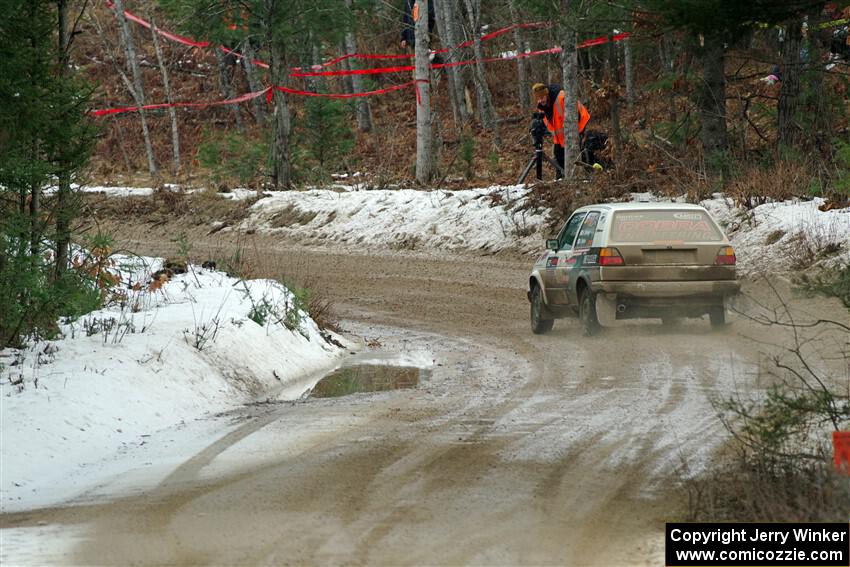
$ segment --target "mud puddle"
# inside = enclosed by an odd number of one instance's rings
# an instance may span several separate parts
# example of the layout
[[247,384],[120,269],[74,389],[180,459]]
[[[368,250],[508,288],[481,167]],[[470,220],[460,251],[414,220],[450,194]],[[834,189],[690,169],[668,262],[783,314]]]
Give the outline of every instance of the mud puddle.
[[310,393],[308,397],[321,398],[339,397],[362,392],[372,392],[415,388],[420,379],[425,379],[430,371],[421,368],[404,366],[360,364],[339,368],[318,381]]

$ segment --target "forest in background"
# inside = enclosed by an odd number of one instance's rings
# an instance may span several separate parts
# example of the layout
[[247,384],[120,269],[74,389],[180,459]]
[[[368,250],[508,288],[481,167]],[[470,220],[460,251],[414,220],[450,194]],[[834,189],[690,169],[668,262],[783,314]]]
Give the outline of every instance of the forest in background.
[[[513,183],[531,154],[531,83],[575,83],[577,95],[593,116],[588,129],[608,136],[603,175],[581,167],[577,172],[608,191],[710,192],[721,188],[745,199],[826,196],[845,201],[850,191],[848,134],[846,12],[841,4],[818,2],[755,2],[743,8],[732,2],[666,2],[627,3],[514,0],[499,2],[433,2],[437,8],[432,40],[435,49],[471,42],[472,46],[443,53],[444,60],[474,63],[432,72],[432,173],[420,184],[448,186]],[[329,77],[293,77],[248,63],[254,58],[281,66],[310,68],[346,53],[411,54],[400,45],[402,1],[304,2],[128,1],[122,6],[164,28],[245,54],[241,59],[219,49],[190,47],[164,39],[131,21],[124,30],[114,10],[94,3],[80,21],[80,46],[73,56],[81,74],[97,85],[91,104],[97,108],[170,101],[197,102],[227,99],[275,84],[309,92],[346,93],[383,89],[411,82],[412,72]],[[415,90],[408,89],[348,101],[276,93],[271,106],[262,97],[234,106],[151,111],[146,113],[149,149],[138,112],[100,118],[91,176],[99,181],[143,175],[166,181],[185,179],[196,185],[270,187],[280,184],[275,155],[285,154],[291,187],[328,183],[331,174],[361,171],[372,186],[411,183],[416,176],[417,107]],[[476,60],[559,47],[567,30],[577,42],[628,31],[630,39],[576,50],[576,78],[565,79],[562,53],[474,65]],[[411,59],[368,60],[347,59],[329,70],[414,64]],[[482,43],[476,38],[517,23],[551,23],[547,28],[518,29]],[[126,55],[128,42],[134,44],[138,76]],[[769,79],[779,66],[781,81]]]

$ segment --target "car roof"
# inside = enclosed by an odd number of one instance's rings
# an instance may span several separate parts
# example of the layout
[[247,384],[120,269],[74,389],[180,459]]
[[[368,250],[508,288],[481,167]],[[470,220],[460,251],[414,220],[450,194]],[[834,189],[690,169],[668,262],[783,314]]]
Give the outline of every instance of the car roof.
[[603,203],[585,206],[576,210],[576,212],[591,210],[607,210],[613,212],[624,210],[652,210],[667,209],[690,210],[696,210],[705,211],[704,207],[699,205],[684,203],[660,202],[629,202],[625,203]]

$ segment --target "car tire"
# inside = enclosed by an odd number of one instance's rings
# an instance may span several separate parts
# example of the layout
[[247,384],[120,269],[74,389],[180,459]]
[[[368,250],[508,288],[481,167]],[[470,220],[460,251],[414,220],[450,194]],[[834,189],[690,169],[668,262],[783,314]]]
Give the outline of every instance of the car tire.
[[725,310],[723,305],[719,305],[711,308],[709,312],[709,317],[712,329],[722,329],[726,324]]
[[554,320],[545,318],[546,309],[544,304],[542,291],[540,287],[535,285],[532,292],[530,311],[531,330],[535,334],[543,334],[551,330],[554,324]]
[[581,293],[579,301],[579,319],[583,335],[588,337],[597,334],[600,328],[597,316],[595,301],[595,294],[588,289],[584,289]]

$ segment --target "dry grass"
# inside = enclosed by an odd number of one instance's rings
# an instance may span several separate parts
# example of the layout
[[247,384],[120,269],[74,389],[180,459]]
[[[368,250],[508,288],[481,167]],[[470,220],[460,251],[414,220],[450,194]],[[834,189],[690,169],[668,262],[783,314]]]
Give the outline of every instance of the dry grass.
[[233,277],[248,279],[271,279],[279,282],[292,289],[309,289],[307,308],[307,312],[322,330],[341,331],[335,314],[333,301],[324,290],[322,284],[311,275],[304,258],[295,253],[289,255],[269,254],[260,249],[255,239],[244,239],[240,237],[235,246],[228,247],[227,252],[224,248],[214,249],[207,252],[209,259],[215,261],[218,269],[224,271]]
[[272,216],[270,220],[270,224],[272,228],[282,228],[300,225],[304,225],[308,224],[316,217],[318,213],[314,211],[302,211],[294,205],[288,205]]
[[836,472],[826,457],[805,467],[755,461],[740,454],[705,477],[684,482],[688,498],[688,521],[718,522],[723,521],[754,522],[846,522],[850,503],[850,479]]
[[794,161],[782,160],[777,162],[770,167],[758,166],[751,167],[738,176],[728,187],[727,192],[736,202],[749,208],[753,208],[769,201],[780,202],[794,198],[807,196],[810,187],[815,180],[814,168],[811,164]]
[[97,217],[118,219],[125,218],[143,218],[152,224],[181,219],[188,226],[200,226],[215,222],[221,222],[230,225],[247,218],[249,207],[257,200],[253,199],[241,200],[229,200],[211,191],[199,191],[188,193],[157,188],[151,196],[117,197],[98,195],[82,195],[85,214]]

